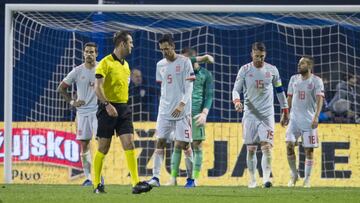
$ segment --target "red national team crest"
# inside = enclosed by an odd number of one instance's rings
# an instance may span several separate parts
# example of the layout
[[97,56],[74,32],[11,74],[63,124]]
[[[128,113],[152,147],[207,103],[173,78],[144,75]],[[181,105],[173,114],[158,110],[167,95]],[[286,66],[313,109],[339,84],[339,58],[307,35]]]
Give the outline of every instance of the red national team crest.
[[307,88],[309,89],[313,89],[314,85],[315,84],[311,83],[309,84],[308,84]]
[[271,73],[270,72],[266,72],[265,74],[265,78],[270,78],[271,77]]
[[176,73],[180,73],[181,69],[181,67],[182,66],[178,65],[176,67]]

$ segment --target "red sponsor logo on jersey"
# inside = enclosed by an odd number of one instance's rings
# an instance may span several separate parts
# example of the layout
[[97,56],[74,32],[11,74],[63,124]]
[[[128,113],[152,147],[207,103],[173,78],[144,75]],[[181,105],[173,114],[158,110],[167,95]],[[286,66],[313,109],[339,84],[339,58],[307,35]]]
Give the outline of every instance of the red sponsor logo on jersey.
[[251,73],[250,72],[249,77],[253,77],[253,74]]
[[[80,145],[76,139],[76,135],[70,132],[41,128],[13,128],[12,133],[13,150],[12,155],[12,162],[36,162],[47,163],[51,165],[55,165],[81,169],[82,165],[80,157]],[[3,130],[0,128],[0,163],[3,163],[4,159],[4,139]]]
[[313,89],[314,85],[315,84],[311,83],[309,84],[308,84],[307,88],[309,89]]
[[176,73],[180,73],[181,69],[181,67],[182,66],[178,65],[176,67]]
[[266,78],[270,78],[271,77],[271,73],[270,72],[266,72],[265,75]]

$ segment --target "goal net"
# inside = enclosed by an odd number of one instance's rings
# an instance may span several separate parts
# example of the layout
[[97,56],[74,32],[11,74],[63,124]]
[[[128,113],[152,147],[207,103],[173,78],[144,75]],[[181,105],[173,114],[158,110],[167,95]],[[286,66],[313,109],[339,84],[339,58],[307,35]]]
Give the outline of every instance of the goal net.
[[[82,50],[86,42],[95,42],[99,48],[98,62],[113,50],[112,36],[114,32],[121,30],[131,30],[134,41],[133,53],[126,58],[131,68],[140,70],[142,74],[141,92],[136,91],[135,85],[131,83],[130,94],[130,103],[134,109],[135,136],[139,165],[139,172],[143,179],[151,177],[152,159],[155,143],[154,131],[160,92],[160,88],[155,82],[156,63],[163,58],[157,42],[163,34],[170,33],[174,37],[177,54],[185,47],[195,48],[199,54],[209,54],[215,57],[215,64],[201,64],[213,74],[215,94],[206,129],[207,139],[204,144],[205,154],[202,173],[203,185],[222,185],[216,179],[224,181],[230,185],[247,185],[246,151],[242,143],[241,114],[234,111],[231,94],[235,79],[240,66],[250,62],[251,44],[256,41],[263,41],[267,48],[267,62],[276,66],[279,70],[285,89],[291,76],[296,73],[298,60],[303,55],[312,55],[315,60],[314,73],[323,78],[327,95],[326,100],[329,104],[337,93],[340,82],[346,84],[348,88],[344,98],[349,104],[349,108],[342,112],[332,113],[326,121],[330,123],[339,122],[358,122],[359,83],[349,84],[347,79],[359,75],[360,59],[360,13],[254,13],[218,12],[214,13],[188,12],[54,12],[17,11],[13,14],[13,84],[13,96],[12,177],[14,182],[25,183],[79,183],[83,180],[81,171],[80,146],[75,139],[75,112],[55,90],[61,81],[74,67],[83,63]],[[360,173],[356,146],[360,136],[357,125],[330,124],[319,128],[322,145],[316,152],[315,176],[319,179],[318,185],[327,185],[326,179],[351,179],[354,185],[360,186],[353,174]],[[118,184],[128,184],[129,180],[125,159],[118,140],[114,139],[114,143],[104,165],[105,182]],[[274,153],[273,176],[275,183],[285,186],[288,176],[281,178],[282,168],[287,168],[284,142],[285,130],[276,125]],[[171,150],[169,147],[165,166],[162,172],[165,180],[169,177]],[[279,102],[275,99],[275,117],[278,122],[280,117]],[[300,173],[303,168],[304,153],[300,149]],[[3,156],[3,134],[1,130],[0,145],[0,152]],[[340,162],[336,149],[341,149]],[[71,88],[72,95],[77,91],[75,86]],[[344,111],[351,112],[352,116],[345,115]],[[259,160],[259,175],[261,177],[261,169]],[[93,141],[93,150],[98,145]],[[181,175],[186,175],[183,169]]]

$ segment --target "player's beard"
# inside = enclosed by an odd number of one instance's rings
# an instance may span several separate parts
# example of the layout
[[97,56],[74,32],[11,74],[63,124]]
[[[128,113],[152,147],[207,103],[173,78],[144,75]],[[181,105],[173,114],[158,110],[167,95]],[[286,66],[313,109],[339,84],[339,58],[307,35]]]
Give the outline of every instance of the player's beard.
[[86,60],[87,63],[92,63],[93,61],[94,60],[90,57],[87,57]]
[[253,62],[255,67],[258,68],[264,67],[262,66],[264,65],[263,61],[255,61]]
[[86,63],[90,64],[94,64],[95,62],[95,60],[93,58],[89,57],[86,58]]
[[164,53],[164,57],[169,60],[172,61],[175,59],[175,53],[173,52],[169,52],[165,54]]
[[300,69],[299,67],[298,72],[298,73],[302,75],[306,75],[309,71],[308,69]]

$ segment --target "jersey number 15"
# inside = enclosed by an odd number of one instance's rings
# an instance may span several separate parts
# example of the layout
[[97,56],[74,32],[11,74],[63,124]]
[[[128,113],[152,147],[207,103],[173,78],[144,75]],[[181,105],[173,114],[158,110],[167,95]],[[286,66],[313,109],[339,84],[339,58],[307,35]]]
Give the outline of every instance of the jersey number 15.
[[264,81],[262,80],[255,80],[256,82],[256,88],[261,89],[265,88],[264,87]]

